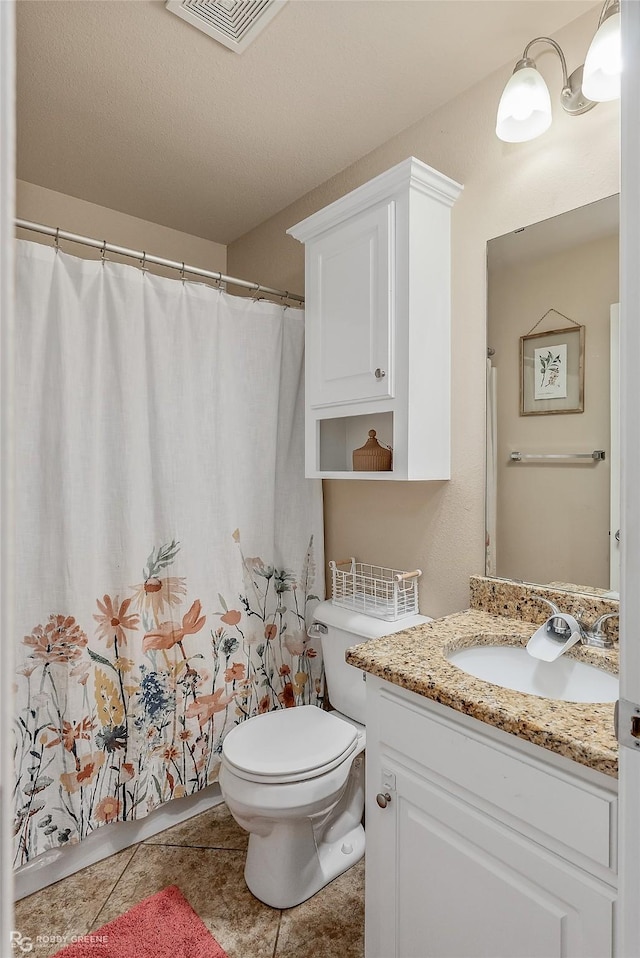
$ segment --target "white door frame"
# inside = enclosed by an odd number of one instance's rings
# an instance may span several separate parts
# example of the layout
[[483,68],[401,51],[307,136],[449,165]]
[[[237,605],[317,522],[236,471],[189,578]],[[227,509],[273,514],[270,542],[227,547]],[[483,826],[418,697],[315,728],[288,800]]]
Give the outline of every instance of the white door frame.
[[[621,643],[620,697],[627,701],[640,705],[640,487],[640,330],[640,149],[640,0],[622,0],[624,71],[622,93],[621,146],[621,218],[620,231],[621,253],[621,358],[620,375],[621,393]],[[637,958],[640,952],[640,819],[638,804],[640,800],[640,749],[621,747],[619,766],[619,882],[620,894],[617,921],[616,954],[621,958]]]
[[0,670],[0,954],[10,954],[10,933],[13,926],[13,884],[11,824],[13,820],[12,799],[13,786],[12,727],[13,640],[12,589],[13,542],[12,527],[12,408],[14,269],[15,165],[15,0],[0,0],[0,457],[2,464],[0,475],[0,636],[2,640],[2,666]]
[[609,589],[618,593],[620,592],[620,546],[619,542],[620,522],[620,359],[620,304],[611,304],[610,311],[610,449],[609,455],[610,463],[610,478],[609,565]]

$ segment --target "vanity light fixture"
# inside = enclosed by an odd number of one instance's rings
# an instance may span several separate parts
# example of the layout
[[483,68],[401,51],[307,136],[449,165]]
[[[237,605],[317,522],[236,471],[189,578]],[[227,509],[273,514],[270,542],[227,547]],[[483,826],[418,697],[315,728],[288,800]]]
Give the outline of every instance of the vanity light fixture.
[[579,67],[569,75],[564,54],[558,43],[549,37],[537,37],[528,43],[503,92],[498,109],[496,131],[497,137],[507,142],[522,142],[533,139],[547,130],[551,123],[551,101],[549,91],[533,60],[528,55],[533,44],[543,42],[552,46],[560,57],[563,79],[560,101],[563,109],[571,115],[579,115],[590,110],[599,102],[615,99],[620,96],[621,50],[619,0],[605,0],[600,16],[597,31],[590,45],[584,65]]

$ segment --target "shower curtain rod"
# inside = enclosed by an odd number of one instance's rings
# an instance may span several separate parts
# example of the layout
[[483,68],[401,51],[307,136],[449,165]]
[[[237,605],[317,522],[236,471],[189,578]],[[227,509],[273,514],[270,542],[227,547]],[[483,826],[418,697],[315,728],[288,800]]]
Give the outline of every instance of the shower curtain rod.
[[144,251],[138,251],[119,246],[52,227],[16,218],[15,223],[16,227],[54,237],[56,244],[61,240],[69,241],[98,249],[104,254],[109,252],[140,260],[143,267],[147,263],[178,270],[182,274],[188,273],[193,275],[211,279],[218,282],[238,286],[249,289],[256,293],[262,292],[303,304],[305,300],[302,296],[233,277],[217,272],[187,265],[183,262],[174,261],[149,254]]

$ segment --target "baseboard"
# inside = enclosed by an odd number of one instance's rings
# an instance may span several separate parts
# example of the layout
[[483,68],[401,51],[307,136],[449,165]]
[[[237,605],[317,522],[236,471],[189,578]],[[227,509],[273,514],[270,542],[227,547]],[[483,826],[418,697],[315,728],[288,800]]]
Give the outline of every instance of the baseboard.
[[21,899],[117,852],[145,840],[206,810],[223,802],[219,786],[214,784],[191,796],[173,800],[156,809],[143,819],[130,822],[120,822],[104,825],[76,844],[63,848],[46,851],[14,872],[14,892],[15,900]]

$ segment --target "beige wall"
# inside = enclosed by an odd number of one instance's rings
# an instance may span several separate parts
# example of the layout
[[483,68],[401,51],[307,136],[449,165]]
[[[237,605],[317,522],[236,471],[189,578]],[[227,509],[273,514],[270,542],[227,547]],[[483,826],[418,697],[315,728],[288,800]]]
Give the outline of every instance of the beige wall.
[[[23,181],[17,181],[16,210],[18,218],[54,227],[136,250],[141,250],[165,258],[218,272],[227,272],[227,258],[225,246],[125,214]],[[62,242],[61,248],[74,255],[89,258],[100,258],[100,251],[77,244]],[[19,230],[18,237],[51,245],[51,238],[29,231]],[[150,271],[175,278],[176,271],[150,266]],[[108,254],[109,260],[131,263],[130,259]]]
[[[541,57],[540,68],[553,93],[554,125],[542,138],[525,144],[503,144],[494,136],[495,117],[499,96],[512,68],[511,64],[375,150],[229,247],[228,269],[236,274],[261,276],[264,282],[302,293],[304,288],[304,259],[302,247],[285,234],[287,228],[411,154],[464,184],[465,190],[453,209],[452,346],[452,479],[444,483],[406,483],[335,480],[324,482],[326,552],[328,559],[356,555],[360,560],[409,569],[420,566],[424,573],[421,586],[421,612],[437,616],[468,606],[468,575],[484,572],[484,413],[486,337],[486,240],[618,191],[618,103],[603,104],[581,117],[568,117],[558,106],[560,79],[557,59],[551,55]],[[570,65],[582,64],[597,18],[597,11],[557,34]],[[514,62],[521,51],[514,48]]]
[[[489,344],[496,350],[492,362],[497,370],[498,479],[496,565],[497,575],[536,582],[559,581],[609,588],[610,388],[610,305],[618,301],[618,235],[579,245],[565,252],[489,272]],[[526,335],[551,306],[585,326],[585,376],[584,413],[576,414],[520,417],[519,336]],[[604,448],[608,459],[598,463],[510,463],[510,451],[558,453],[585,452]],[[567,320],[552,312],[536,329],[535,333],[572,326]]]

